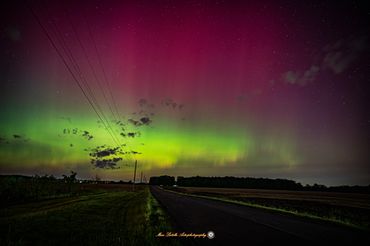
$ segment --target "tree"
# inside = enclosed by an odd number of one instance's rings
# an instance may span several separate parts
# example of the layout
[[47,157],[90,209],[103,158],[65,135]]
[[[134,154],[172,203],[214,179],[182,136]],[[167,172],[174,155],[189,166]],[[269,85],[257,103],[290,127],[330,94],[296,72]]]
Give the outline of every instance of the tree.
[[155,177],[151,177],[149,183],[149,184],[154,185],[160,185],[171,186],[175,184],[175,177],[171,176],[163,175],[165,176]]
[[63,174],[63,179],[65,183],[75,183],[77,180],[76,175],[77,177],[77,173],[73,171],[71,171],[71,175],[70,176],[64,175]]

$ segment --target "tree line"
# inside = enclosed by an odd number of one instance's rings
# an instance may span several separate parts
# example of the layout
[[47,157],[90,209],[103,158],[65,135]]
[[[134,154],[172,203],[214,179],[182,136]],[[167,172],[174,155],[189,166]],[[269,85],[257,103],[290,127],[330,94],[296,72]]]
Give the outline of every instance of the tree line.
[[154,185],[172,186],[174,185],[186,187],[204,187],[227,188],[237,188],[260,189],[287,190],[293,190],[320,191],[341,192],[364,193],[370,193],[370,186],[340,186],[328,187],[324,185],[317,184],[309,185],[303,185],[300,183],[293,180],[285,179],[256,178],[248,177],[234,177],[230,176],[222,177],[200,177],[202,176],[188,177],[178,176],[176,181],[174,176],[162,175],[164,176],[159,176],[151,177],[149,184]]

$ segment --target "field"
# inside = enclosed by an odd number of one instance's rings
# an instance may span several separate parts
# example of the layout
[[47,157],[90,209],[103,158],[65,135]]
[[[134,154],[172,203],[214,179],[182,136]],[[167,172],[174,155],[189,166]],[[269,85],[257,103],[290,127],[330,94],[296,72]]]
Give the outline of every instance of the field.
[[147,185],[136,185],[134,192],[131,185],[117,184],[74,184],[74,193],[57,196],[38,198],[33,201],[23,201],[6,206],[2,206],[0,210],[0,245],[167,245],[166,241],[159,240],[154,236],[160,231],[167,231],[171,228],[164,213],[157,202],[152,196]]
[[343,193],[325,192],[295,191],[248,189],[224,188],[184,187],[169,187],[174,191],[186,193],[198,196],[206,196],[240,203],[251,206],[267,208],[284,212],[287,212],[308,217],[317,218],[333,221],[352,226],[358,227],[369,230],[370,228],[370,194],[364,194]]

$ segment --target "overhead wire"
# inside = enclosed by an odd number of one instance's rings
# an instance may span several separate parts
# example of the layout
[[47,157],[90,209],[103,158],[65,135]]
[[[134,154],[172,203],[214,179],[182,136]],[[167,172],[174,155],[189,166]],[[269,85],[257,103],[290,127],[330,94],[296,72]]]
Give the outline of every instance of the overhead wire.
[[[93,90],[86,79],[82,72],[78,63],[74,58],[73,55],[69,49],[69,53],[72,59],[76,66],[76,68],[79,74],[81,79],[88,90],[100,113],[110,131],[112,131],[112,132],[115,137],[114,131],[111,125],[104,112],[100,106],[97,99],[96,98],[96,93],[93,92]],[[91,69],[96,80],[99,82],[94,69],[90,60],[87,54],[86,50],[81,41],[75,28],[74,27],[73,23],[69,20],[72,31],[73,29],[75,39],[77,40],[79,44],[82,49],[86,59]],[[117,143],[118,141],[121,146],[122,144],[118,137],[117,139],[116,137]]]
[[108,81],[107,77],[102,61],[99,50],[98,50],[96,42],[90,26],[86,18],[85,21],[86,22],[88,31],[93,44],[94,44],[95,51],[97,56],[100,67],[102,71],[104,80],[107,86],[108,91],[110,94],[117,116],[118,119],[120,119],[120,115],[118,112],[117,105],[112,92],[110,84]]
[[[74,81],[77,85],[83,94],[88,103],[96,114],[102,123],[105,129],[109,134],[118,147],[122,148],[122,145],[118,139],[114,137],[114,132],[111,126],[109,121],[106,117],[98,102],[94,93],[85,77],[82,72],[77,62],[67,44],[57,25],[54,21],[51,21],[55,28],[54,35],[62,48],[60,49],[57,45],[52,36],[48,31],[46,26],[42,24],[41,19],[36,13],[32,6],[26,2],[26,3],[32,14],[54,48],[64,64],[71,75]],[[76,30],[70,21],[75,36],[79,43],[83,51],[91,69],[96,80],[99,81],[96,75],[95,71],[84,47],[78,35]],[[102,62],[97,47],[95,40],[93,40],[94,44],[105,80],[112,99],[114,103],[117,115],[119,116],[117,107],[116,106],[113,95],[109,87],[109,86],[104,67],[102,66]],[[74,73],[71,65],[67,63],[66,56],[76,72]],[[131,153],[128,154],[128,159],[133,159]],[[75,73],[79,74],[78,75],[81,80],[80,82]],[[66,57],[62,53],[61,49],[63,50]],[[90,31],[90,35],[92,35],[91,30]]]
[[94,106],[94,104],[87,94],[87,93],[80,82],[77,77],[72,70],[71,66],[68,63],[62,53],[60,49],[54,41],[47,29],[42,23],[40,18],[36,13],[32,6],[26,2],[26,3],[32,14],[52,45],[55,50],[70,74],[71,74],[73,80],[81,91],[88,103],[96,114],[102,123],[103,123],[104,127],[112,138],[113,142],[115,142],[118,146],[120,145],[116,140],[111,132],[109,131],[107,126],[101,116],[97,110],[96,106]]
[[103,97],[109,108],[112,115],[113,117],[114,115],[114,113],[107,98],[105,94],[104,89],[101,84],[96,71],[90,60],[90,58],[77,32],[69,16],[66,18],[69,20],[70,24],[71,27],[79,44],[82,49],[85,59],[86,59],[90,69],[92,72],[94,78],[99,88],[102,93]]
[[[74,27],[73,23],[72,22],[69,17],[68,17],[70,24],[71,28],[72,28],[76,38],[84,54],[85,58],[87,61],[95,79],[101,90],[105,99],[105,101],[109,106],[109,103],[105,96],[104,91],[101,84],[93,65],[90,59],[86,49],[83,44],[83,43],[79,37],[78,33]],[[129,158],[132,159],[132,158],[131,154],[128,154]],[[123,146],[120,141],[121,146]],[[113,128],[112,131],[114,131]],[[111,109],[110,106],[109,108]],[[125,146],[127,146],[126,144]],[[118,120],[117,121],[118,123]]]

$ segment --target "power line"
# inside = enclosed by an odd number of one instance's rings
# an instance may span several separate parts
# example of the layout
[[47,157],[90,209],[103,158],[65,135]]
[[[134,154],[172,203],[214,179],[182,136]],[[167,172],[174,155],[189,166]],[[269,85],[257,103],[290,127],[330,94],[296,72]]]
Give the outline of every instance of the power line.
[[[125,145],[121,144],[119,139],[115,138],[114,131],[111,126],[99,104],[94,93],[85,77],[82,72],[78,63],[74,57],[69,47],[65,41],[63,36],[57,25],[54,21],[50,22],[55,26],[54,35],[59,43],[66,56],[65,58],[62,52],[55,42],[45,26],[42,23],[40,17],[36,13],[32,7],[26,3],[41,28],[44,32],[59,56],[62,60],[67,69],[78,86],[82,92],[87,101],[103,124],[106,131],[107,131],[119,148]],[[85,57],[89,64],[94,74],[95,79],[98,81],[95,71],[84,47],[72,23],[70,22],[71,26],[80,45],[83,50]],[[75,70],[75,73],[67,61],[66,58],[68,58],[70,62]],[[133,159],[130,152],[125,152],[128,153],[128,159]],[[97,52],[97,46],[94,40],[95,47]],[[109,86],[107,80],[105,75],[107,86]],[[103,67],[102,67],[104,74],[106,73]],[[110,95],[114,101],[113,94]],[[99,60],[100,65],[102,66],[101,60]],[[76,75],[77,73],[81,81],[77,77]],[[86,89],[83,89],[85,85]],[[105,101],[108,103],[108,100]],[[40,10],[42,12],[41,7]]]
[[[60,30],[57,25],[53,20],[52,23],[53,24],[56,31],[55,32],[56,37],[61,45],[62,49],[63,48],[64,52],[69,59],[74,68],[75,68],[76,72],[79,76],[83,84],[87,90],[87,95],[88,93],[97,110],[104,120],[102,121],[102,122],[105,127],[107,131],[112,131],[110,132],[114,134],[111,134],[115,141],[117,145],[121,145],[120,141],[115,137],[112,127],[111,127],[109,122],[106,118],[100,106],[97,101],[95,96],[88,83],[86,79],[83,75],[79,65],[65,41],[65,40]],[[58,35],[59,35],[59,39],[58,40]],[[106,122],[104,122],[105,119]]]
[[[96,75],[96,73],[94,67],[93,67],[89,57],[85,48],[80,38],[79,37],[77,32],[73,24],[69,18],[70,17],[66,18],[69,20],[70,24],[71,27],[75,35],[74,35],[79,44],[83,51],[85,58],[87,61],[89,65],[94,77],[98,84],[102,92],[106,102],[108,103],[103,90],[102,91],[101,85]],[[85,85],[88,89],[90,91],[91,95],[101,114],[108,126],[108,127],[112,132],[114,135],[114,131],[113,129],[110,125],[109,121],[101,108],[98,103],[94,92],[92,91],[90,86],[86,79],[83,76],[81,78]],[[79,73],[82,75],[82,71],[81,70],[78,65],[74,58],[74,60],[76,63]],[[121,144],[120,140],[118,138],[118,142]],[[72,53],[69,54],[73,57]]]
[[107,86],[107,88],[109,92],[117,115],[117,119],[120,119],[120,115],[118,112],[117,105],[113,95],[112,91],[110,87],[110,83],[108,81],[104,67],[102,63],[101,58],[95,39],[93,35],[88,21],[85,18],[85,21],[87,25],[89,34],[93,42],[96,54],[97,54],[98,61],[100,65],[101,69],[103,73],[103,77]]
[[112,134],[108,129],[99,113],[91,100],[88,96],[83,87],[79,81],[66,60],[49,33],[46,28],[42,23],[41,20],[32,7],[26,2],[26,3],[32,14],[43,31],[61,59],[63,63],[66,67],[68,71],[71,75],[74,81],[83,94],[85,98],[88,102],[91,107],[92,107],[93,111],[97,114],[98,118],[102,121],[105,128],[116,144],[119,145],[116,141]]

